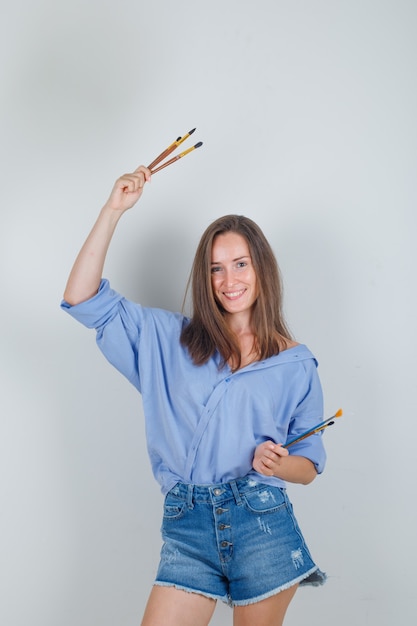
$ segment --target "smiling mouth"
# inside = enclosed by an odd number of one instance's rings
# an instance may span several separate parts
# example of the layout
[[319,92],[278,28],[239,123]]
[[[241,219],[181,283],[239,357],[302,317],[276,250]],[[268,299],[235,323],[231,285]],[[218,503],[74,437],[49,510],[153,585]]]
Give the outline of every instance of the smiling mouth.
[[246,289],[242,289],[242,290],[231,292],[223,292],[224,296],[229,299],[236,299],[238,298],[245,293]]

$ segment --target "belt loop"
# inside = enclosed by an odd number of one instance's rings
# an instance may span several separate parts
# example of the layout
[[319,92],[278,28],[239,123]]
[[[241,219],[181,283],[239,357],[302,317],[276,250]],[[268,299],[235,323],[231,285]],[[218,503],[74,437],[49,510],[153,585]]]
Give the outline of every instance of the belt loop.
[[192,484],[188,484],[187,489],[187,504],[189,509],[193,509],[194,508],[193,501],[193,486]]
[[241,505],[242,503],[242,499],[237,486],[236,481],[233,480],[229,482],[237,505]]

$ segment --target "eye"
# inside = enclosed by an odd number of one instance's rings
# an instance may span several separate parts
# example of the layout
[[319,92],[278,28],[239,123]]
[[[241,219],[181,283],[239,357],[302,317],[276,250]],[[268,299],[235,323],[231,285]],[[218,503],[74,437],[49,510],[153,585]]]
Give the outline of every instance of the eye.
[[212,266],[211,268],[211,272],[212,274],[217,273],[221,271],[221,267],[219,266]]
[[239,268],[243,268],[247,266],[247,262],[245,261],[240,261],[237,263],[237,267]]

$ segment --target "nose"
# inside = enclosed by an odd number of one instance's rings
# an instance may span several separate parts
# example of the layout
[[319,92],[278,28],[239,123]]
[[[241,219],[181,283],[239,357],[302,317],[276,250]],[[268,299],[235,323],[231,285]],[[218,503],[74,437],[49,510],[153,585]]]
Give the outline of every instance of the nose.
[[231,269],[229,268],[225,270],[225,283],[228,287],[233,286],[236,281],[235,276],[233,269]]

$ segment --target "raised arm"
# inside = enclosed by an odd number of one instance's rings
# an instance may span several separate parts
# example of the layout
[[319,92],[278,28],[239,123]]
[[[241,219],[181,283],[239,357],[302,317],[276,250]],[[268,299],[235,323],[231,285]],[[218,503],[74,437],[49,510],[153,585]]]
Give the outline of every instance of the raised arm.
[[115,183],[109,198],[103,207],[91,231],[81,249],[77,257],[70,273],[63,297],[69,304],[74,305],[89,299],[97,293],[101,280],[105,260],[111,240],[120,217],[138,201],[143,191],[144,183],[151,180],[151,173],[149,169],[141,165],[132,173],[123,175]]

